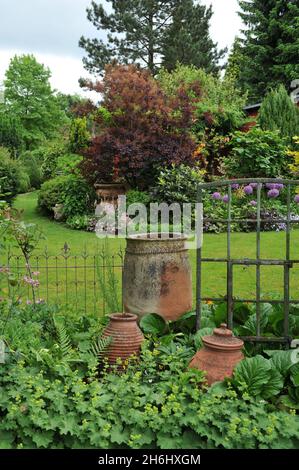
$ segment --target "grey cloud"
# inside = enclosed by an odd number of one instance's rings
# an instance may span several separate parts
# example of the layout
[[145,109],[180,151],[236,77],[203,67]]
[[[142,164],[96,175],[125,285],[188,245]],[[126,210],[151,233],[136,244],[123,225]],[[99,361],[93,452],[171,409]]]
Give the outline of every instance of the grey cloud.
[[90,22],[86,19],[86,7],[90,5],[91,0],[0,0],[0,49],[16,49],[25,50],[29,52],[34,51],[38,52],[72,56],[77,58],[81,57],[84,53],[78,46],[79,39],[82,34],[91,37],[95,37],[99,34]]

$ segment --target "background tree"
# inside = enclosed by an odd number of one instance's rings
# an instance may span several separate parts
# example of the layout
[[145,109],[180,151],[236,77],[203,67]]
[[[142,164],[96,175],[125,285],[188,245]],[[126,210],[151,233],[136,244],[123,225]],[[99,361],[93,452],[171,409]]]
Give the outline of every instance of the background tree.
[[246,0],[238,0],[241,10],[240,15],[245,24],[246,28],[243,32],[242,51],[244,58],[240,79],[240,83],[244,89],[249,90],[249,98],[251,102],[261,100],[269,89],[276,87],[278,83],[283,83],[288,90],[292,80],[299,78],[299,4],[298,0]]
[[213,14],[212,7],[207,7],[197,3],[192,0],[178,0],[173,13],[172,23],[165,33],[165,37],[162,52],[163,59],[162,64],[168,70],[173,70],[176,66],[178,62],[185,65],[193,65],[199,68],[203,68],[208,72],[217,72],[219,69],[219,61],[226,52],[226,48],[218,52],[217,45],[212,40],[210,36],[210,21]]
[[265,130],[275,131],[279,130],[282,136],[286,137],[290,143],[292,143],[293,137],[299,134],[299,113],[298,109],[294,104],[288,94],[284,86],[280,85],[276,89],[269,92],[263,101],[259,115],[259,122],[262,129]]
[[100,109],[93,115],[97,125],[95,135],[88,150],[84,152],[85,158],[81,166],[85,177],[92,182],[110,182],[118,178],[124,178],[133,188],[146,189],[156,178],[159,165],[166,167],[173,163],[177,164],[184,163],[189,164],[194,163],[193,154],[196,145],[190,134],[190,130],[192,123],[192,110],[188,96],[182,88],[174,99],[163,93],[158,83],[148,72],[133,65],[108,65],[103,81],[95,83],[86,83],[87,87],[102,94],[103,98]]
[[87,58],[83,59],[86,69],[93,73],[102,73],[106,64],[111,63],[113,59],[120,63],[138,63],[155,74],[164,56],[164,65],[172,69],[179,60],[183,63],[201,66],[213,71],[217,70],[217,61],[222,56],[224,51],[217,52],[217,48],[209,36],[209,24],[212,14],[212,10],[196,3],[192,0],[128,0],[124,1],[114,0],[107,0],[107,3],[111,3],[112,13],[107,13],[101,3],[92,1],[91,7],[87,9],[87,17],[100,32],[108,31],[107,40],[80,38],[79,45],[87,51]]
[[56,98],[49,82],[51,74],[49,69],[37,62],[34,56],[30,55],[23,55],[21,56],[15,56],[11,61],[8,69],[6,72],[4,99],[5,97],[5,104],[10,113],[14,115],[20,122],[22,135],[26,148],[30,148],[35,146],[46,138],[51,138],[65,121],[65,114],[61,111]]
[[0,146],[5,147],[10,149],[13,155],[15,155],[21,150],[23,145],[21,124],[18,118],[10,114],[7,110],[5,106],[0,104]]
[[240,37],[235,37],[233,45],[229,54],[227,62],[225,69],[225,77],[234,80],[237,84],[240,79],[240,75],[243,65],[244,57],[242,51],[242,46]]

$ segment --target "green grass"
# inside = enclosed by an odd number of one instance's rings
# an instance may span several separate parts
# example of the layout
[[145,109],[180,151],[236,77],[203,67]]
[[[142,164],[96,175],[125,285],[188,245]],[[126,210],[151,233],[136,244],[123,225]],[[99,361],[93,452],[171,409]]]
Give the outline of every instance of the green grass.
[[[15,207],[23,212],[23,217],[26,222],[37,223],[47,238],[40,243],[38,253],[42,252],[47,245],[51,269],[41,269],[41,284],[46,283],[50,285],[48,294],[41,288],[43,296],[57,302],[73,302],[78,307],[89,308],[104,309],[103,298],[95,267],[95,253],[103,249],[103,240],[99,240],[93,233],[71,230],[62,224],[48,219],[40,215],[36,210],[37,193],[29,193],[18,197],[15,202]],[[226,295],[226,263],[205,263],[202,270],[203,288],[203,296],[208,297],[220,297]],[[248,267],[234,266],[233,287],[234,296],[242,298],[255,298],[255,267]],[[261,278],[262,296],[283,296],[284,277],[283,267],[261,267]],[[285,254],[286,237],[284,232],[266,232],[261,234],[261,256],[266,259],[284,258]],[[256,242],[256,233],[236,233],[231,236],[233,258],[255,258]],[[203,257],[226,257],[226,234],[208,234],[204,236]],[[299,267],[295,266],[291,271],[291,296],[294,300],[299,298]],[[119,264],[118,252],[120,248],[124,248],[125,244],[123,240],[108,239],[109,252],[115,254],[114,262]],[[292,233],[291,258],[299,259],[299,231],[295,229]],[[193,272],[193,284],[195,289],[196,255],[195,251],[190,251],[190,256]],[[61,254],[65,242],[71,248],[67,259]],[[81,256],[85,249],[92,256],[84,261]],[[121,271],[118,267],[115,271],[119,284],[121,277]],[[57,261],[58,255],[59,277],[55,274]],[[82,267],[75,270],[76,263]]]

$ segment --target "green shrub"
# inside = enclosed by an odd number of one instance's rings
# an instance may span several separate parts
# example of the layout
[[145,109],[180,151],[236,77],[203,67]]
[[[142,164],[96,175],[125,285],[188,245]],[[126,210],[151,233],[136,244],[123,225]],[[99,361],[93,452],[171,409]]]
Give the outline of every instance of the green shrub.
[[27,192],[29,185],[29,179],[19,163],[19,162],[11,158],[9,150],[3,147],[0,147],[0,198],[10,202],[19,192]]
[[23,167],[29,178],[30,189],[31,188],[40,188],[43,178],[43,177],[40,164],[33,152],[28,151],[23,153],[22,153],[19,160]]
[[63,203],[64,199],[64,191],[68,180],[68,176],[59,176],[42,184],[38,197],[38,207],[41,211],[49,214],[53,214],[53,207],[57,204]]
[[77,215],[86,215],[92,212],[94,202],[96,197],[93,188],[80,176],[73,174],[69,175],[59,176],[44,183],[39,191],[38,202],[38,206],[40,210],[49,214],[53,214],[53,207],[57,204],[63,204],[63,211],[66,218]]
[[149,193],[136,190],[129,190],[126,195],[126,198],[127,206],[137,203],[143,204],[147,207],[151,201],[151,197]]
[[168,169],[161,169],[157,183],[153,190],[153,196],[159,201],[165,202],[170,204],[175,202],[182,203],[195,202],[197,195],[197,185],[203,182],[205,172],[198,169],[183,165],[176,166],[174,165]]
[[258,128],[253,128],[249,133],[236,132],[233,137],[230,144],[231,151],[228,157],[223,159],[224,169],[227,175],[231,177],[266,177],[273,178],[283,176],[289,174],[289,165],[291,162],[291,158],[289,155],[285,140],[280,136],[278,132],[264,131]]
[[84,158],[79,155],[75,154],[66,154],[57,158],[56,171],[57,175],[65,175],[73,173],[79,173],[78,166],[81,161]]

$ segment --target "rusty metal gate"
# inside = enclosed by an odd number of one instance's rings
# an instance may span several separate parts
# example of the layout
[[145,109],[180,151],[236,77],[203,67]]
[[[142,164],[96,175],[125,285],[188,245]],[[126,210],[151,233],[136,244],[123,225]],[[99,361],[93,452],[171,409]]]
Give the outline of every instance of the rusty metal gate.
[[[240,179],[207,183],[198,185],[198,202],[203,204],[203,226],[207,223],[215,224],[220,223],[226,225],[226,256],[222,258],[211,258],[202,256],[202,248],[197,249],[196,307],[197,323],[197,330],[201,325],[202,304],[207,301],[218,302],[227,302],[227,323],[229,328],[233,329],[234,319],[234,302],[244,302],[256,304],[256,336],[242,336],[243,340],[255,343],[281,343],[288,347],[292,339],[289,330],[289,313],[291,304],[299,304],[299,300],[290,300],[290,270],[295,264],[299,264],[299,246],[295,247],[296,259],[291,258],[291,231],[295,224],[299,224],[299,219],[292,217],[291,208],[295,188],[299,186],[299,180],[269,179]],[[265,223],[285,224],[285,256],[281,259],[262,259],[261,254],[261,239],[262,225]],[[254,259],[247,258],[237,259],[232,257],[232,243],[231,236],[233,223],[254,224],[256,235],[256,255]],[[203,283],[202,268],[204,263],[226,263],[226,277],[227,283],[226,294],[223,298],[202,297],[202,287]],[[265,218],[261,217],[262,199],[262,190],[265,185],[282,185],[286,194],[286,216],[282,218]],[[232,213],[233,203],[232,197],[233,191],[237,186],[252,185],[256,190],[256,218],[252,219],[234,217]],[[261,303],[279,304],[283,305],[284,318],[283,335],[279,337],[261,336]],[[283,299],[265,299],[261,297],[261,266],[282,266],[284,274]],[[256,270],[255,298],[248,299],[234,298],[233,291],[233,276],[234,266],[254,266]],[[226,190],[227,216],[219,219],[211,217],[205,215],[204,199],[207,195],[216,190]]]

